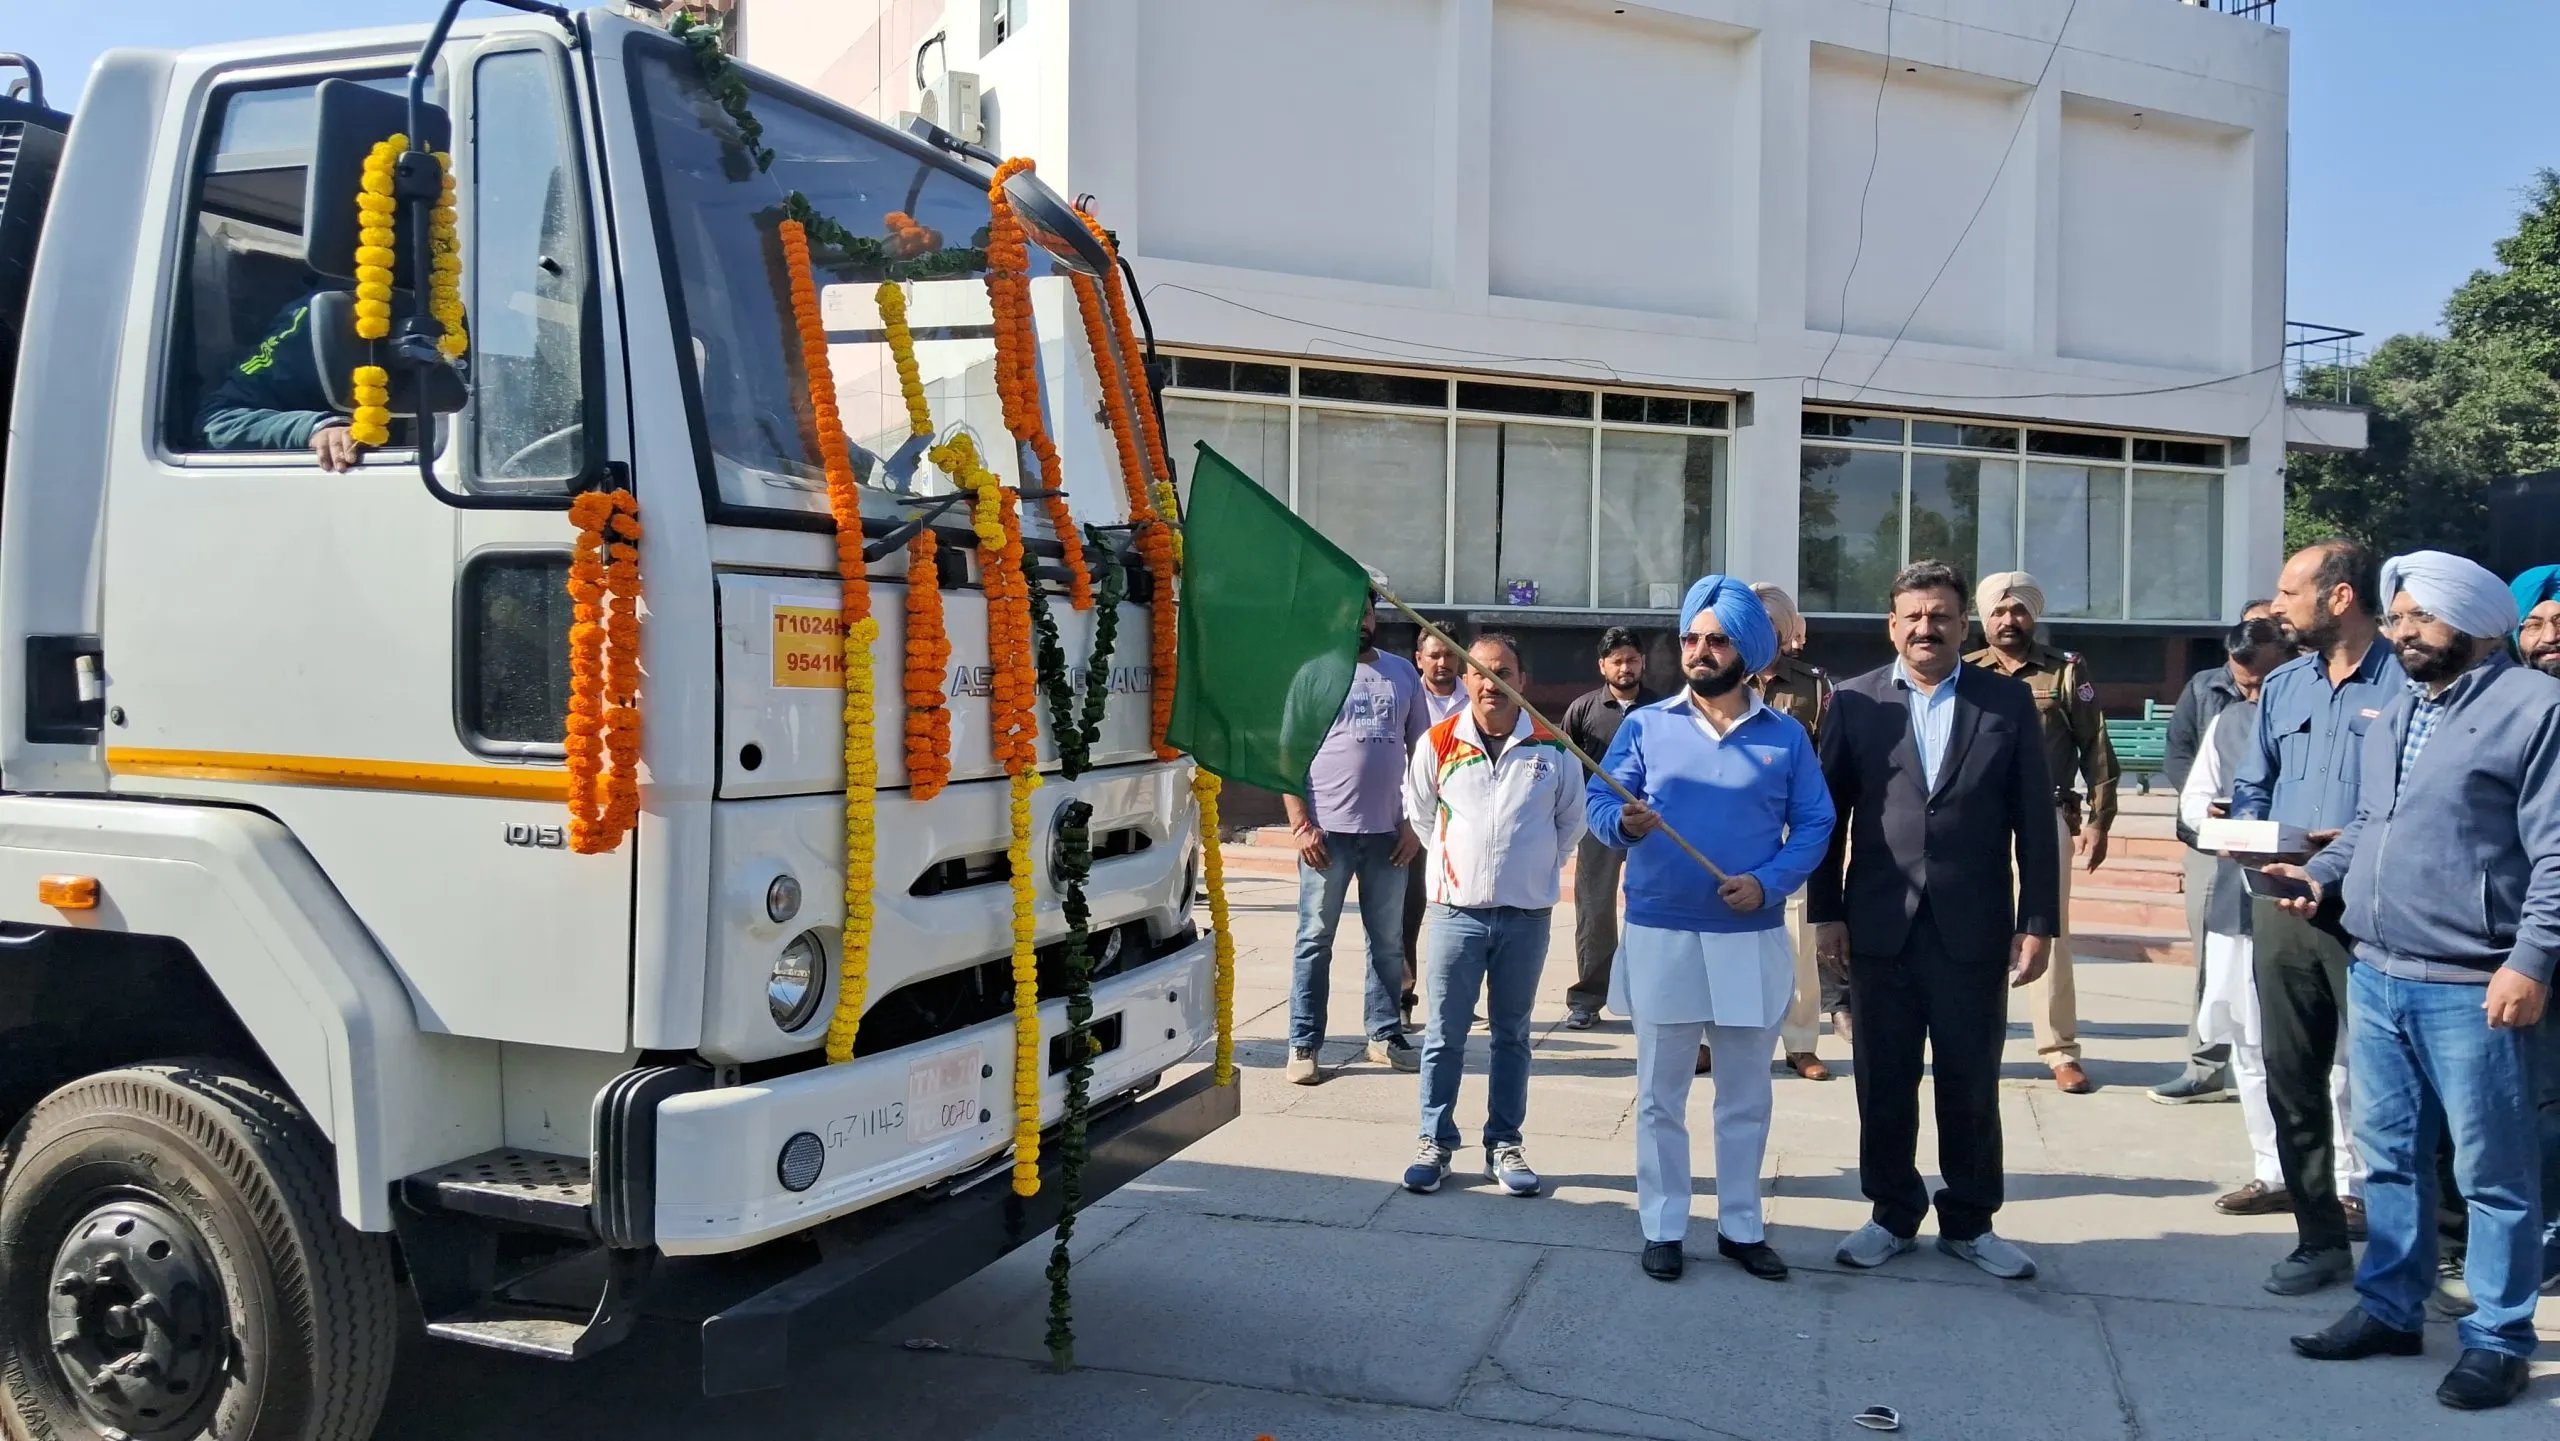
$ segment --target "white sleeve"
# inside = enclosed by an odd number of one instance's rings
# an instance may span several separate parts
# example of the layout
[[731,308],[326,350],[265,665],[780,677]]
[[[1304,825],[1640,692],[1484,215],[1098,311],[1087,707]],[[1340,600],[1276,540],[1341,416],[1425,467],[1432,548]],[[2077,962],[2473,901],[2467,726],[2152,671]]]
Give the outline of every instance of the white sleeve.
[[2199,743],[2197,754],[2179,796],[2179,819],[2190,830],[2197,830],[2209,816],[2210,803],[2217,798],[2222,786],[2220,759],[2215,743],[2215,736],[2230,712],[2226,712],[2209,723]]

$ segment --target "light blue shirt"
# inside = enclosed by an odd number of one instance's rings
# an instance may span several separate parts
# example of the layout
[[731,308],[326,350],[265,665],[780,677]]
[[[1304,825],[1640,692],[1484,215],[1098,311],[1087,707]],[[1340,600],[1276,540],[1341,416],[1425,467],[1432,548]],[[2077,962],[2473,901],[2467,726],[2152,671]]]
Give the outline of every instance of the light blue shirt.
[[1964,668],[1960,665],[1931,692],[1919,687],[1900,659],[1894,663],[1894,683],[1903,692],[1923,770],[1931,789],[1937,785],[1951,736],[1957,678]]

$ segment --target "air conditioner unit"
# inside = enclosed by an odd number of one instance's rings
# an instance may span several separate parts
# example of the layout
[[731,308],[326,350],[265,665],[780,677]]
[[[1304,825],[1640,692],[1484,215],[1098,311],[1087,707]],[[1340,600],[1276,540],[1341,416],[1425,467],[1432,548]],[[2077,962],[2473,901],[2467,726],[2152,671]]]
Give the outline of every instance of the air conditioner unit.
[[963,141],[973,144],[983,143],[984,131],[979,80],[975,73],[947,70],[925,86],[919,98],[919,112],[924,118]]

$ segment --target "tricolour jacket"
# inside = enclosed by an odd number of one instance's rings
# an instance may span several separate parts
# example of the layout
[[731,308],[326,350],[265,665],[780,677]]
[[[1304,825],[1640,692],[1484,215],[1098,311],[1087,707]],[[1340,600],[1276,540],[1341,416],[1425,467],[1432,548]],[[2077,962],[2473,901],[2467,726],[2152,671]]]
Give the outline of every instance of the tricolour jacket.
[[1471,710],[1463,710],[1431,727],[1415,746],[1408,768],[1405,791],[1406,818],[1426,840],[1426,895],[1430,902],[1464,908],[1507,907],[1544,910],[1558,903],[1560,870],[1584,830],[1582,770],[1555,734],[1521,713],[1498,757],[1489,759]]

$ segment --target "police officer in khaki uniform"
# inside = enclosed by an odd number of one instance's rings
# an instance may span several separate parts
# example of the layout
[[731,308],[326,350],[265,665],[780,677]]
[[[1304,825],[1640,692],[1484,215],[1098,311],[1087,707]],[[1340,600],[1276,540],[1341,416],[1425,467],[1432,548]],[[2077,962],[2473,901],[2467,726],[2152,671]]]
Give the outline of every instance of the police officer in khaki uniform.
[[[2047,602],[2036,579],[2025,571],[2010,571],[1986,576],[1977,591],[1977,609],[1988,645],[1963,659],[2025,682],[2034,694],[2043,729],[2060,830],[2066,850],[2093,872],[2103,863],[2117,803],[2118,768],[2085,663],[2079,656],[2038,642],[2034,633]],[[2061,919],[2046,973],[2028,992],[2039,1056],[2050,1065],[2059,1089],[2076,1095],[2095,1089],[2080,1063],[2069,931],[2070,864],[2062,869]],[[2070,779],[2076,774],[2085,781],[2089,799],[2086,817]]]
[[[1787,921],[1795,947],[1795,997],[1779,1031],[1785,1062],[1801,1078],[1826,1082],[1832,1075],[1815,1053],[1821,1015],[1826,1009],[1834,1016],[1835,1028],[1844,1039],[1848,1036],[1846,987],[1820,975],[1810,928],[1804,922],[1802,890],[1788,901]],[[1822,670],[1801,658],[1807,629],[1789,593],[1765,581],[1751,587],[1771,616],[1782,647],[1776,661],[1751,682],[1766,705],[1795,719],[1816,740],[1831,699],[1832,684]]]

